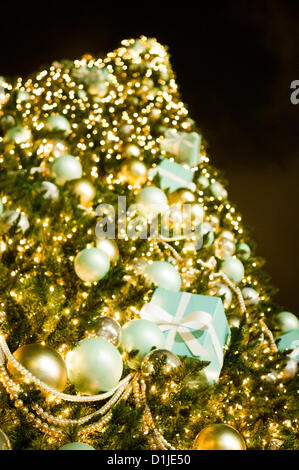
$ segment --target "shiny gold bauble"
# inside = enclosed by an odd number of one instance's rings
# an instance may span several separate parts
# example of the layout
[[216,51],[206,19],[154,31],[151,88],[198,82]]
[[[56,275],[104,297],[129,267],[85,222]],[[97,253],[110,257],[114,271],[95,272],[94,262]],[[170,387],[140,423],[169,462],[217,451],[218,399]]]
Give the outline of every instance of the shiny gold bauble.
[[168,199],[169,205],[177,205],[181,207],[182,206],[186,203],[191,203],[195,202],[195,197],[193,193],[191,191],[184,188],[180,188],[169,194]]
[[146,355],[142,362],[141,367],[141,371],[144,376],[148,377],[157,373],[162,372],[165,376],[170,375],[178,369],[181,365],[181,361],[178,356],[169,350],[165,349],[155,349]]
[[217,258],[222,259],[227,258],[225,257],[231,256],[235,253],[235,249],[236,249],[234,241],[230,239],[223,236],[219,236],[216,240],[214,245],[215,249],[215,254]]
[[215,214],[210,214],[206,217],[206,221],[210,223],[214,229],[217,229],[219,227],[220,223],[219,217]]
[[0,429],[0,451],[9,450],[11,450],[11,446],[8,438],[4,432]]
[[[30,344],[19,347],[14,353],[14,357],[30,372],[44,383],[58,391],[62,392],[66,386],[67,378],[67,371],[65,363],[60,354],[51,348],[40,344]],[[20,381],[24,380],[24,376],[17,372],[11,363],[8,363],[9,372],[15,376]]]
[[228,239],[232,241],[235,241],[235,236],[231,231],[227,230],[222,230],[219,235],[219,237]]
[[141,152],[140,147],[135,144],[130,143],[126,145],[125,145],[123,149],[122,155],[127,158],[135,158],[139,157]]
[[142,185],[146,182],[147,178],[147,168],[145,164],[141,161],[135,158],[132,158],[127,161],[124,161],[121,166],[121,169],[119,173],[119,177],[121,181],[126,182],[132,185]]
[[233,314],[232,315],[228,315],[227,318],[228,324],[230,328],[239,328],[240,326],[241,321],[241,317],[237,315]]
[[224,424],[214,424],[204,428],[196,437],[193,446],[193,450],[246,450],[246,446],[245,441],[241,434],[232,427]]
[[114,239],[104,238],[97,238],[96,241],[96,248],[97,248],[103,251],[108,257],[111,263],[116,263],[119,257],[119,250],[116,242]]
[[80,201],[81,205],[86,206],[91,206],[96,194],[96,190],[92,183],[89,180],[81,178],[83,179],[78,179],[71,182],[70,185],[75,194],[80,197]]
[[161,114],[161,110],[158,108],[153,108],[150,112],[150,117],[152,120],[156,120],[160,118]]

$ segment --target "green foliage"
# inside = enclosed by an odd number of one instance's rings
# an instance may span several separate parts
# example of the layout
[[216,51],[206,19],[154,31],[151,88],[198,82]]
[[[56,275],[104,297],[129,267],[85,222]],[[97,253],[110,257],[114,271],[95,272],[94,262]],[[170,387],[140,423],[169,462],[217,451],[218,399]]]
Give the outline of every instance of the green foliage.
[[[161,259],[160,251],[152,251],[149,240],[117,240],[120,256],[105,278],[96,284],[86,285],[75,275],[73,264],[74,256],[89,244],[94,244],[96,217],[79,206],[79,200],[68,183],[59,187],[58,201],[49,201],[39,190],[42,180],[56,182],[48,173],[29,171],[34,167],[50,167],[49,156],[38,150],[44,139],[65,139],[70,153],[79,157],[83,167],[83,174],[93,182],[97,192],[95,201],[112,204],[117,214],[117,196],[127,196],[127,207],[135,201],[136,193],[128,184],[108,184],[108,175],[117,176],[122,148],[107,138],[107,129],[113,129],[117,133],[128,117],[135,127],[135,137],[123,137],[124,143],[137,140],[136,135],[151,136],[147,143],[162,137],[164,124],[177,118],[177,130],[184,131],[188,122],[186,114],[176,115],[169,101],[179,107],[180,97],[173,83],[175,77],[166,55],[163,62],[169,77],[164,79],[160,67],[152,67],[144,56],[139,63],[125,57],[114,56],[107,61],[119,83],[109,85],[109,90],[120,98],[113,111],[110,99],[99,102],[90,95],[85,103],[75,97],[80,83],[71,84],[67,77],[75,67],[73,61],[64,61],[54,69],[60,78],[46,81],[55,74],[48,70],[44,78],[30,77],[41,91],[34,96],[30,114],[25,113],[26,108],[17,106],[12,95],[3,112],[13,116],[17,125],[28,125],[33,135],[30,147],[0,142],[1,169],[0,178],[0,198],[6,199],[5,210],[21,209],[31,224],[24,235],[15,223],[11,228],[0,218],[0,239],[7,247],[1,254],[0,271],[1,308],[6,314],[6,322],[1,326],[12,351],[25,344],[43,341],[56,350],[65,345],[69,351],[87,334],[95,317],[104,314],[119,318],[121,325],[132,319],[153,293],[154,287],[145,284],[144,277],[127,268],[132,267],[136,259]],[[247,278],[254,279],[262,301],[258,305],[248,307],[248,318],[242,318],[240,329],[234,327],[219,382],[213,387],[206,382],[202,371],[206,363],[184,356],[181,368],[168,379],[161,372],[147,380],[147,398],[155,423],[168,441],[178,448],[191,448],[193,439],[204,426],[218,422],[228,422],[246,436],[249,449],[276,448],[273,428],[281,449],[298,449],[298,379],[265,380],[268,373],[284,371],[287,355],[270,353],[258,321],[263,318],[274,332],[278,331],[273,315],[281,308],[271,299],[275,292],[268,275],[262,271],[263,260],[255,256],[255,246],[245,225],[241,236],[229,223],[230,205],[210,197],[208,189],[196,195],[201,198],[208,214],[218,213],[221,228],[233,231],[238,240],[251,244],[252,257],[244,263]],[[122,401],[113,409],[113,418],[103,430],[89,435],[87,442],[97,449],[148,449],[148,442],[142,426],[143,407],[137,408],[131,396],[126,402]],[[0,388],[0,427],[8,434],[14,449],[54,449],[63,444],[36,429],[13,404],[14,400]],[[209,289],[210,271],[199,267],[197,260],[207,261],[214,253],[211,245],[190,256],[198,271],[190,280],[188,292],[204,294]],[[67,111],[67,118],[78,126],[67,138],[59,132],[48,133],[43,127],[36,127],[36,120],[43,123],[50,110],[60,113]],[[34,404],[38,404],[54,415],[59,415],[69,406],[65,403],[50,403],[33,386],[25,386],[21,398],[28,409]],[[149,70],[158,98],[155,103],[160,106],[162,118],[158,121],[141,123],[137,118],[148,115],[152,99],[139,93],[139,86],[148,78]],[[210,176],[225,184],[224,175],[208,163],[201,163],[193,181],[205,170]],[[98,405],[72,406],[69,417],[75,419],[95,411]],[[146,145],[142,152],[143,160],[148,167],[158,162],[158,151],[154,155]],[[79,430],[75,427],[64,428],[64,443],[76,439]],[[235,295],[232,306],[226,312],[242,315]],[[120,84],[126,92],[130,83],[134,92],[125,96],[117,95]],[[135,357],[133,352],[125,362],[124,377]],[[184,245],[184,240],[172,245],[181,255]],[[166,261],[172,252],[159,244]],[[49,104],[47,91],[59,97]],[[73,386],[68,386],[65,393],[75,393]],[[197,131],[195,124],[191,124],[188,130]],[[1,138],[6,134],[0,124]],[[159,185],[159,175],[152,182]],[[79,88],[89,92],[85,84]],[[158,61],[151,52],[151,61]],[[100,105],[104,110],[97,115]],[[184,265],[188,276],[188,265]]]

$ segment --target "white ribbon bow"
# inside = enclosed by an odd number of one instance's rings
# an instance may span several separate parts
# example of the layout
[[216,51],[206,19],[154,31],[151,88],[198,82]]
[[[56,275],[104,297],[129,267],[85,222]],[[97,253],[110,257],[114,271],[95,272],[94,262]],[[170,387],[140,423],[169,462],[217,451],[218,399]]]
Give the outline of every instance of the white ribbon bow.
[[144,304],[140,312],[140,317],[143,319],[148,320],[159,325],[160,328],[163,332],[169,330],[166,340],[165,348],[171,350],[177,333],[179,333],[182,338],[194,356],[200,356],[205,357],[207,352],[205,348],[199,343],[190,330],[208,330],[217,356],[221,366],[223,363],[223,351],[218,339],[215,329],[212,323],[212,316],[207,312],[198,310],[190,313],[184,317],[183,316],[192,294],[188,293],[182,293],[176,313],[174,316],[170,315],[167,311],[158,305],[153,303]]

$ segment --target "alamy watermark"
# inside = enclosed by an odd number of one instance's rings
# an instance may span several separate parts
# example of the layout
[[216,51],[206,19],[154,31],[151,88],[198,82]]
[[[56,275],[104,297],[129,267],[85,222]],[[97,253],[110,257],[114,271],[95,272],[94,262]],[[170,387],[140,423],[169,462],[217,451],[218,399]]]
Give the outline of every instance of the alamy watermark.
[[201,248],[203,243],[203,218],[193,213],[191,204],[185,204],[181,207],[173,206],[169,207],[165,210],[156,210],[154,214],[148,214],[143,206],[136,204],[132,204],[127,208],[126,196],[118,196],[117,214],[112,204],[103,203],[97,206],[96,213],[99,219],[96,225],[95,231],[97,238],[124,239],[152,239],[157,240],[161,239],[168,240],[192,239],[194,242],[194,248],[197,250]]
[[290,95],[290,100],[293,105],[295,105],[299,104],[299,80],[293,80],[290,85],[290,87],[293,91],[294,90]]

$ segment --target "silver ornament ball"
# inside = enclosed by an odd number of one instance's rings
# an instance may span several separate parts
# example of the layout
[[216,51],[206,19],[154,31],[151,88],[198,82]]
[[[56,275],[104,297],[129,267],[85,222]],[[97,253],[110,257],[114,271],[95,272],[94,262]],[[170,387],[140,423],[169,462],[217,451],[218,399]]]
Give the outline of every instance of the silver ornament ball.
[[97,318],[93,321],[92,328],[96,335],[105,339],[115,346],[117,347],[120,345],[121,337],[121,328],[118,322],[112,318],[107,316],[103,316]]
[[228,308],[231,304],[232,300],[232,292],[229,287],[225,284],[220,283],[215,286],[208,291],[209,295],[215,296],[223,298],[223,302],[224,308]]

